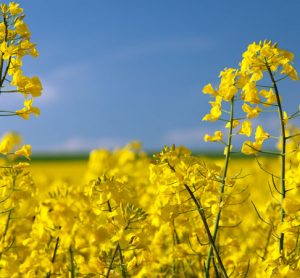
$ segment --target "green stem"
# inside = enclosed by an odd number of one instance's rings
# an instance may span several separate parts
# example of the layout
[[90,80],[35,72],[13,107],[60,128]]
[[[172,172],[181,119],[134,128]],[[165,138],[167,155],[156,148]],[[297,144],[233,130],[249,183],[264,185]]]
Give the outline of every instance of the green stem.
[[13,209],[9,210],[6,223],[5,226],[5,228],[3,233],[3,237],[4,239],[6,235],[8,230],[9,225],[11,218],[12,210]]
[[122,277],[125,278],[127,277],[126,264],[125,265],[122,252],[119,242],[118,244],[118,248],[120,260],[120,266],[122,274]]
[[[3,70],[4,61],[3,58],[3,53],[1,53],[0,71],[0,77],[1,81],[0,86],[0,90],[3,86],[2,78]],[[4,14],[3,16],[3,20],[5,27],[5,40],[4,40],[6,43],[7,39],[6,41],[7,35],[7,22]]]
[[298,133],[288,136],[286,136],[286,140],[289,139],[293,138],[294,137],[300,136],[300,133]]
[[[234,97],[232,97],[230,105],[231,105],[230,112],[230,127],[228,137],[227,146],[227,150],[225,160],[225,164],[222,178],[220,186],[219,198],[218,202],[219,206],[219,208],[215,221],[213,232],[213,241],[215,244],[219,229],[219,224],[221,216],[222,208],[221,209],[221,204],[223,200],[223,195],[225,188],[225,182],[227,175],[230,157],[231,153],[232,141],[233,126],[234,114]],[[214,246],[210,245],[207,257],[205,277],[209,277],[209,273],[212,256],[213,247]]]
[[[176,246],[176,245],[180,244],[180,242],[178,234],[175,227],[175,220],[173,217],[172,221],[173,235],[173,253]],[[176,260],[176,256],[173,256],[172,271],[172,277],[176,276],[176,275],[180,269],[180,265],[179,265]],[[184,265],[183,263],[183,267],[184,269]],[[185,273],[184,271],[183,273]],[[177,266],[178,265],[178,268]]]
[[[283,202],[285,198],[286,194],[285,178],[286,152],[286,142],[287,138],[286,136],[284,120],[282,106],[281,100],[276,81],[268,63],[266,63],[266,67],[267,67],[270,78],[271,78],[275,93],[278,106],[278,113],[280,121],[281,131],[281,141],[282,139],[281,148],[281,199],[280,220],[282,224],[284,222],[285,212],[283,208]],[[284,245],[284,233],[280,233],[279,246],[279,252],[282,253]]]
[[[111,269],[112,271],[113,263],[114,261],[117,253],[119,250],[120,261],[120,265],[122,273],[122,277],[127,277],[126,272],[126,264],[125,266],[124,261],[121,248],[119,242],[117,242],[117,245],[115,249],[111,260],[105,277],[108,278],[110,274]],[[109,200],[107,201],[108,209],[111,213],[112,212],[112,208]]]
[[75,269],[74,260],[74,256],[72,248],[72,246],[70,246],[69,249],[70,262],[70,266],[71,278],[75,278]]
[[[53,253],[52,260],[51,258],[52,265],[55,261],[56,256],[59,243],[59,237],[57,237],[54,250]],[[49,271],[46,276],[46,278],[50,278],[51,274],[51,271]]]
[[[4,240],[8,231],[9,225],[11,218],[11,216],[13,209],[10,209],[8,212],[7,220],[6,221],[4,230],[3,235],[2,234],[3,240]],[[1,262],[3,252],[1,252],[0,255],[0,260]]]
[[[8,214],[4,229],[2,237],[3,237],[4,240],[6,236],[9,228],[9,226],[11,219],[11,215],[13,211],[14,208],[11,208],[5,212],[8,212]],[[11,187],[12,193],[15,189],[16,185],[16,180],[17,176],[15,175],[13,175],[12,188]],[[0,253],[0,262],[2,258],[2,254],[4,253]],[[4,202],[6,200],[5,198]],[[10,196],[9,194],[8,196]]]
[[111,260],[106,274],[105,277],[108,278],[112,269],[115,258],[116,258],[117,252],[119,252],[120,262],[120,266],[122,274],[122,277],[125,278],[127,277],[126,264],[125,266],[124,261],[121,247],[120,246],[119,242],[118,242],[115,249]]
[[203,223],[210,243],[217,259],[224,277],[227,278],[228,278],[226,271],[221,258],[219,254],[218,250],[215,244],[213,237],[211,233],[202,207],[199,200],[197,200],[195,196],[187,184],[184,184],[185,187],[196,206]]
[[119,243],[118,243],[115,249],[111,260],[108,268],[107,273],[105,277],[108,278],[113,265],[113,263],[117,253],[119,247]]
[[10,55],[8,62],[6,66],[6,68],[4,72],[3,76],[1,80],[1,88],[5,80],[10,66],[11,60],[12,57]]

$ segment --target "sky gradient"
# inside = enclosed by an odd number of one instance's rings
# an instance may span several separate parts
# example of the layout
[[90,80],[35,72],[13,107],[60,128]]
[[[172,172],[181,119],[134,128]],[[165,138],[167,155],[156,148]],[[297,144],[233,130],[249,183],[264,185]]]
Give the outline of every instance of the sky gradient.
[[[268,39],[279,42],[280,47],[295,52],[295,66],[300,72],[300,39],[299,35],[300,21],[299,13],[300,1],[294,0],[284,2],[279,0],[259,1],[241,1],[147,0],[110,1],[98,0],[85,1],[32,0],[19,2],[27,15],[25,19],[32,33],[32,41],[37,43],[40,57],[36,59],[26,58],[24,62],[24,73],[30,75],[36,75],[40,77],[44,87],[43,96],[35,101],[41,110],[41,116],[25,121],[19,118],[1,118],[0,133],[12,130],[19,132],[23,135],[25,142],[32,144],[33,152],[50,151],[89,151],[94,148],[122,146],[132,140],[141,140],[145,149],[160,149],[166,144],[182,144],[193,149],[215,148],[214,144],[203,143],[202,137],[205,133],[216,129],[218,124],[206,124],[201,122],[202,117],[209,112],[208,97],[201,93],[203,86],[209,82],[217,85],[219,72],[226,67],[236,67],[250,42]],[[298,106],[300,98],[300,82],[284,81],[281,88],[286,110],[293,112]],[[22,107],[22,97],[2,96],[2,107],[7,109],[12,102],[19,103]],[[273,119],[267,118],[270,129],[274,128]]]

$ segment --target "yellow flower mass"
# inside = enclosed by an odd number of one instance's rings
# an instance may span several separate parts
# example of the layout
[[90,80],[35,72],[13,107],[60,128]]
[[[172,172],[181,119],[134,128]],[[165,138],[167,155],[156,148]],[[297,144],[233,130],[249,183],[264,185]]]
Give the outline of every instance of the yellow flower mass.
[[[237,68],[225,68],[219,75],[219,83],[216,87],[210,83],[203,87],[203,93],[210,97],[210,110],[202,120],[220,124],[213,135],[204,134],[204,142],[215,142],[223,145],[225,151],[216,159],[195,155],[183,146],[165,146],[161,152],[150,156],[143,151],[139,142],[133,142],[124,147],[113,151],[98,149],[91,151],[88,161],[77,163],[73,161],[63,165],[58,162],[53,163],[23,162],[24,158],[31,160],[31,145],[22,143],[21,137],[14,133],[5,133],[0,142],[0,277],[47,277],[225,277],[300,277],[299,233],[300,217],[300,159],[299,128],[290,125],[291,121],[299,115],[299,111],[294,113],[284,110],[285,103],[278,86],[280,79],[275,79],[275,74],[295,81],[299,79],[293,64],[294,55],[268,40],[248,45]],[[31,114],[38,116],[41,110],[33,105],[34,98],[41,96],[42,84],[37,76],[25,76],[22,70],[24,56],[38,57],[38,52],[34,44],[21,7],[15,2],[0,5],[2,21],[0,25],[0,59],[4,70],[0,73],[1,87],[5,93],[18,93],[25,98],[23,107],[16,111],[0,110],[1,116],[18,116],[28,120]],[[263,114],[267,112],[275,114],[274,121],[278,126],[278,133],[274,134],[264,126]],[[272,140],[278,140],[278,150],[269,150],[265,147]],[[261,89],[258,83],[267,80],[270,84]],[[240,135],[246,135],[249,139],[241,144]],[[254,135],[251,128],[256,126]],[[13,89],[5,91],[8,86]]]

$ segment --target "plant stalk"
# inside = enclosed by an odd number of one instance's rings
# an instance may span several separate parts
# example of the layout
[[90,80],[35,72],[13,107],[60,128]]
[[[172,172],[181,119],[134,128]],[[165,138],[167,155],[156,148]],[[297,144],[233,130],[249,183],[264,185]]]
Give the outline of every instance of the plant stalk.
[[[105,277],[108,278],[110,274],[111,269],[112,271],[113,263],[114,262],[117,252],[119,251],[120,262],[120,266],[122,274],[122,278],[126,278],[127,277],[126,264],[125,266],[122,252],[119,242],[119,241],[118,241],[111,260]],[[112,208],[109,200],[107,201],[108,209],[111,213],[112,212]]]
[[70,246],[69,249],[70,262],[70,266],[71,278],[75,278],[75,269],[74,260],[74,256],[72,246]]
[[122,276],[122,278],[126,278],[127,277],[126,264],[125,265],[122,252],[119,242],[118,244],[118,248],[120,260],[120,265]]
[[199,200],[197,200],[195,196],[187,184],[184,184],[185,187],[196,206],[203,223],[210,243],[217,259],[224,277],[227,278],[228,278],[226,271],[219,253],[214,241],[207,222],[205,216],[204,212]]
[[[219,224],[221,217],[222,207],[221,209],[221,204],[223,200],[223,195],[225,188],[225,182],[227,175],[230,157],[231,153],[232,141],[233,123],[234,117],[234,96],[231,100],[230,107],[230,125],[227,144],[227,150],[225,159],[225,163],[221,184],[220,183],[219,201],[218,199],[219,208],[215,221],[213,232],[213,241],[215,244],[219,229]],[[213,248],[212,243],[209,248],[205,269],[205,277],[207,278],[209,277],[209,273],[212,256],[212,254]]]
[[[280,212],[280,220],[282,224],[284,222],[285,212],[283,208],[283,202],[285,198],[286,194],[285,178],[286,158],[286,140],[287,140],[285,128],[284,119],[281,100],[276,81],[269,65],[266,62],[266,66],[273,85],[276,97],[276,99],[278,107],[278,113],[280,122],[281,132],[281,141],[282,139],[281,148],[281,198],[280,203],[281,207]],[[282,253],[284,245],[284,233],[280,233],[279,244],[279,252]]]
[[[57,252],[59,243],[59,237],[57,237],[54,250],[53,252],[52,259],[51,258],[52,265],[55,261],[56,256]],[[46,278],[50,278],[51,276],[51,271],[49,271],[46,276]]]

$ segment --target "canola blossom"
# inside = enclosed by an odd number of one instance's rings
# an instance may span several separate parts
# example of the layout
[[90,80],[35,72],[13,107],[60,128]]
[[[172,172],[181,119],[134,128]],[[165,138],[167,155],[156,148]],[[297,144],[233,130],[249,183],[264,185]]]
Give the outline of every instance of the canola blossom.
[[[29,163],[32,147],[28,144],[22,145],[22,137],[14,133],[4,134],[0,142],[0,277],[47,277],[265,277],[300,277],[300,249],[299,242],[300,210],[299,192],[300,176],[300,130],[291,123],[300,113],[286,111],[284,95],[280,93],[280,82],[285,79],[300,80],[293,65],[294,54],[269,41],[250,44],[244,53],[237,68],[226,68],[221,71],[219,85],[206,84],[202,92],[211,98],[209,112],[201,120],[212,122],[221,121],[225,127],[203,137],[205,142],[225,145],[223,159],[215,160],[194,155],[184,146],[164,146],[160,152],[150,156],[143,151],[139,142],[133,142],[122,148],[113,151],[98,149],[91,151],[82,179],[72,171],[66,179],[59,176],[59,165],[52,175],[42,175],[34,171],[35,163]],[[28,120],[31,114],[38,116],[41,112],[33,104],[34,98],[41,96],[42,86],[38,76],[28,77],[22,73],[22,58],[27,55],[38,56],[35,44],[31,42],[29,29],[24,21],[25,16],[19,4],[13,2],[0,6],[2,20],[0,24],[0,93],[21,93],[24,97],[24,106],[16,111],[0,110],[0,116],[16,116]],[[257,120],[266,112],[277,116],[278,134],[272,134]],[[270,151],[265,148],[265,141],[277,140],[278,151]],[[235,153],[244,154],[246,158],[234,157]],[[246,139],[242,144],[238,144],[238,138]]]

